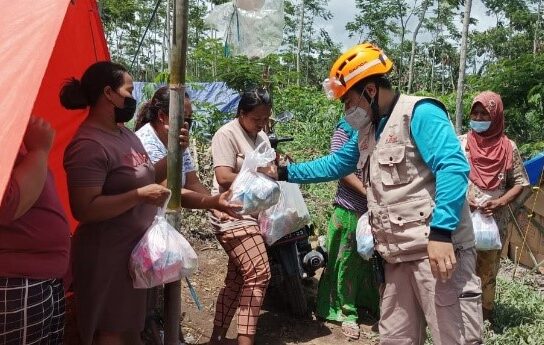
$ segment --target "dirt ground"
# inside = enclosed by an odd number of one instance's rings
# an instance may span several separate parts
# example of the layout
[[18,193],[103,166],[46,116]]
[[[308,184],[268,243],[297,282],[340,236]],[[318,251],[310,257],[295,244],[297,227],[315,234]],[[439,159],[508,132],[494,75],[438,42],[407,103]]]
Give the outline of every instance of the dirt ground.
[[[270,290],[260,317],[259,321],[256,345],[288,345],[292,344],[325,345],[333,344],[338,345],[354,344],[369,345],[377,344],[377,335],[371,331],[371,327],[375,320],[368,317],[361,326],[361,336],[359,340],[348,341],[342,333],[339,325],[323,322],[316,319],[313,313],[305,318],[292,318],[280,300],[277,291]],[[207,343],[212,332],[216,298],[219,291],[223,285],[228,259],[222,248],[218,247],[215,241],[202,242],[197,240],[191,240],[199,256],[199,269],[191,278],[191,282],[197,293],[202,305],[202,310],[198,310],[191,296],[186,283],[182,283],[182,329],[187,344],[196,344],[203,345]],[[67,324],[65,330],[65,345],[79,345],[76,327],[73,298],[69,297],[67,301]],[[317,272],[317,277],[306,283],[305,290],[310,308],[314,308],[317,289],[317,279],[322,270]],[[234,319],[227,335],[228,338],[236,338],[236,319]]]
[[[378,343],[378,336],[371,331],[371,325],[375,322],[369,317],[361,323],[361,339],[349,341],[342,333],[339,325],[321,321],[316,319],[313,313],[305,318],[294,318],[290,316],[286,308],[278,297],[278,291],[269,290],[259,322],[256,345],[288,345],[295,344],[318,345],[352,345],[356,344],[367,345],[373,345]],[[190,239],[199,255],[199,269],[190,279],[200,299],[203,309],[199,311],[190,295],[189,289],[185,283],[182,284],[182,311],[183,315],[182,328],[187,344],[196,344],[203,345],[208,342],[213,326],[213,322],[217,293],[222,286],[227,264],[227,256],[214,240],[208,239],[203,241],[194,238]],[[65,330],[65,343],[69,345],[78,345],[72,299],[69,297],[67,305],[67,324]],[[516,271],[516,279],[524,279],[537,290],[544,294],[544,274],[529,274],[527,279],[528,269],[520,267]],[[315,278],[306,283],[305,290],[310,309],[315,309],[315,298],[317,290],[317,279],[322,270],[319,270]],[[500,274],[511,278],[514,267],[513,263],[503,260]],[[236,319],[234,319],[227,337],[233,339],[236,335]]]
[[[323,322],[316,319],[313,313],[306,318],[292,318],[279,300],[275,291],[270,291],[264,306],[259,322],[256,343],[258,345],[288,345],[292,344],[325,345],[333,344],[337,345],[354,344],[370,345],[377,344],[377,335],[370,330],[373,322],[370,318],[361,325],[361,339],[354,341],[349,341],[342,333],[339,325]],[[206,344],[212,331],[216,299],[218,291],[222,287],[227,265],[227,257],[223,250],[218,248],[214,242],[196,246],[199,254],[199,271],[190,279],[198,294],[204,310],[199,311],[192,299],[186,284],[183,284],[182,293],[184,319],[182,323],[183,330],[187,344]],[[311,309],[315,304],[315,297],[317,289],[317,278],[307,283],[305,287]],[[233,339],[236,335],[236,320],[234,319],[226,337]]]

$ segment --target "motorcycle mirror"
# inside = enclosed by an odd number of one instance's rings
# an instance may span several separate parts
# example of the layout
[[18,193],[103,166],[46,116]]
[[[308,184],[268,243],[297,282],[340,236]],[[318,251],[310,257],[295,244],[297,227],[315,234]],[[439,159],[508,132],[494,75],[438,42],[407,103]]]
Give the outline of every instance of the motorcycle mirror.
[[294,118],[294,114],[292,112],[288,111],[284,111],[275,116],[273,120],[276,122],[283,123],[287,122],[293,119]]

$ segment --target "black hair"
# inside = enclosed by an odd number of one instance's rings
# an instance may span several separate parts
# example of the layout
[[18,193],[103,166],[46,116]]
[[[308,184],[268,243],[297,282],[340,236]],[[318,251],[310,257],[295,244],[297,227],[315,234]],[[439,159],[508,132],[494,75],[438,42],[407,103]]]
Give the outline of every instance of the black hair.
[[[159,111],[161,111],[165,114],[169,114],[170,92],[168,86],[162,86],[156,90],[154,94],[151,99],[142,105],[137,115],[135,124],[134,131],[138,130],[146,124],[152,122],[156,121],[158,119]],[[189,94],[185,91],[185,99],[190,99]]]
[[392,89],[392,85],[390,80],[384,75],[375,75],[363,79],[354,84],[351,89],[352,90],[360,94],[364,91],[365,87],[370,83],[372,83],[376,84],[376,87],[381,88],[379,87],[386,89]]
[[65,82],[60,91],[59,97],[61,104],[67,109],[84,109],[90,106],[94,106],[97,102],[99,98],[103,93],[105,87],[109,85],[112,89],[116,90],[122,86],[124,82],[124,74],[128,72],[126,68],[120,64],[115,63],[108,61],[94,62],[94,64],[87,68],[80,80],[72,77]]
[[238,105],[236,117],[240,117],[242,110],[244,113],[250,112],[255,108],[260,105],[266,105],[272,107],[272,100],[269,92],[266,88],[260,87],[254,87],[243,92]]
[[158,117],[159,111],[161,111],[165,114],[168,114],[169,110],[169,90],[167,86],[163,86],[157,89],[151,99],[142,105],[137,115],[134,130],[136,131],[146,124],[155,121]]

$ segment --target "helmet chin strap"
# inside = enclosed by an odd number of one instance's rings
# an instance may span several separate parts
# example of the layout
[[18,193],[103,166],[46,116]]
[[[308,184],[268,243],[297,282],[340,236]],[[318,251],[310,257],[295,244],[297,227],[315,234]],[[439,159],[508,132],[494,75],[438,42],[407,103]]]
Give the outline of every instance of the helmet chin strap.
[[376,125],[379,121],[379,116],[380,118],[379,111],[379,101],[378,103],[379,97],[379,88],[376,88],[376,95],[372,98],[365,89],[362,94],[370,105],[372,112],[371,116],[372,118],[372,122]]

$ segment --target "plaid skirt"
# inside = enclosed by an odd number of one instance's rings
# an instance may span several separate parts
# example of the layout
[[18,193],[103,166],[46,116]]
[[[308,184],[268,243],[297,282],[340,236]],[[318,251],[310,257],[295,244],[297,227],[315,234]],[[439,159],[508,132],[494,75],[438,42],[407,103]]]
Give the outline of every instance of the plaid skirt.
[[0,278],[0,345],[55,345],[63,343],[64,320],[65,306],[64,293],[62,281],[58,279],[46,280],[38,280],[23,278]]

